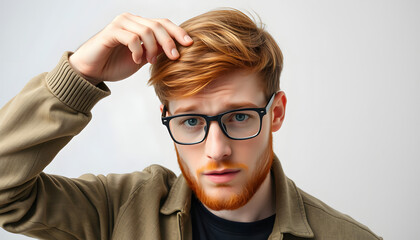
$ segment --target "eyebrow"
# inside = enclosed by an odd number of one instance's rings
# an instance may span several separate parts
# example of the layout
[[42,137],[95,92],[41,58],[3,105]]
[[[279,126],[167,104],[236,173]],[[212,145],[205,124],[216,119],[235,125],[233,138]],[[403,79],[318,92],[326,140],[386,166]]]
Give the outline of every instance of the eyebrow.
[[[223,110],[219,113],[225,112],[230,110],[246,108],[263,108],[251,102],[239,102],[237,103],[233,103],[227,104],[222,108]],[[174,115],[182,114],[187,113],[198,113],[200,108],[196,105],[190,105],[192,106],[181,107],[176,109],[173,114]]]

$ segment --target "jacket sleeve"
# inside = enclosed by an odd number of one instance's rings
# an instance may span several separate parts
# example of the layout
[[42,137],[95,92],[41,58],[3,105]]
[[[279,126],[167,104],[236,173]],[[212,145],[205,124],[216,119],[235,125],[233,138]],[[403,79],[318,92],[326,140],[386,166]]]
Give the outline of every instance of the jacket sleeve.
[[90,110],[102,98],[110,94],[109,89],[103,84],[93,86],[74,72],[68,62],[69,53],[65,53],[54,70],[40,75],[31,80],[18,95],[8,102],[0,111],[0,226],[9,231],[43,239],[106,239],[109,234],[108,224],[109,218],[109,210],[106,189],[100,177],[89,176],[85,178],[73,179],[46,174],[42,171],[65,145],[87,125],[91,118]]

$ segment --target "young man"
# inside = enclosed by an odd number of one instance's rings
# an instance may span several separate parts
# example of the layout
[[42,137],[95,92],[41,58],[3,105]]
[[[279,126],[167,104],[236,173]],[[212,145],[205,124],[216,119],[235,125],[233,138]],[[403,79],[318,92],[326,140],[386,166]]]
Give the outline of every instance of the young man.
[[[285,115],[286,99],[284,92],[279,91],[279,79],[282,68],[282,54],[272,37],[244,14],[236,10],[220,10],[206,13],[186,21],[179,27],[167,20],[143,18],[129,14],[122,14],[74,53],[65,53],[57,67],[47,74],[42,74],[30,81],[24,89],[0,111],[0,224],[5,230],[45,239],[326,239],[380,239],[367,228],[300,190],[285,176],[272,148],[272,133],[280,129]],[[170,170],[155,165],[133,174],[100,176],[85,175],[77,179],[45,174],[42,170],[68,141],[82,130],[91,118],[90,111],[97,101],[110,94],[104,82],[121,80],[131,75],[147,63],[152,64],[150,84],[154,86],[161,103],[162,120],[174,142],[182,175],[177,178]]]

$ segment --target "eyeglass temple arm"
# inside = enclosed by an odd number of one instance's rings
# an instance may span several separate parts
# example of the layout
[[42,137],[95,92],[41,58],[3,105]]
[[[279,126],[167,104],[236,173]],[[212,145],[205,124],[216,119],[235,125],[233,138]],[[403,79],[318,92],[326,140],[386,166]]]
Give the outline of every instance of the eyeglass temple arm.
[[162,118],[167,116],[166,115],[167,109],[165,104],[162,110],[162,117],[161,115]]
[[273,93],[271,97],[270,98],[270,99],[265,108],[266,112],[268,112],[271,107],[272,104],[276,95],[278,92],[274,92],[276,93]]

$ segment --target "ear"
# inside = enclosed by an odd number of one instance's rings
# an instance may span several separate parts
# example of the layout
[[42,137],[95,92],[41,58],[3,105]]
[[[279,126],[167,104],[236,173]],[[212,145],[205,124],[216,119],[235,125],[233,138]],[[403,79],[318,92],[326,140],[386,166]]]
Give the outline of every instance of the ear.
[[272,110],[272,132],[275,132],[279,130],[282,125],[285,116],[285,112],[287,101],[287,99],[284,92],[282,91],[281,91],[276,94],[271,108]]
[[160,108],[161,114],[163,111],[164,105],[162,104],[161,103]]

